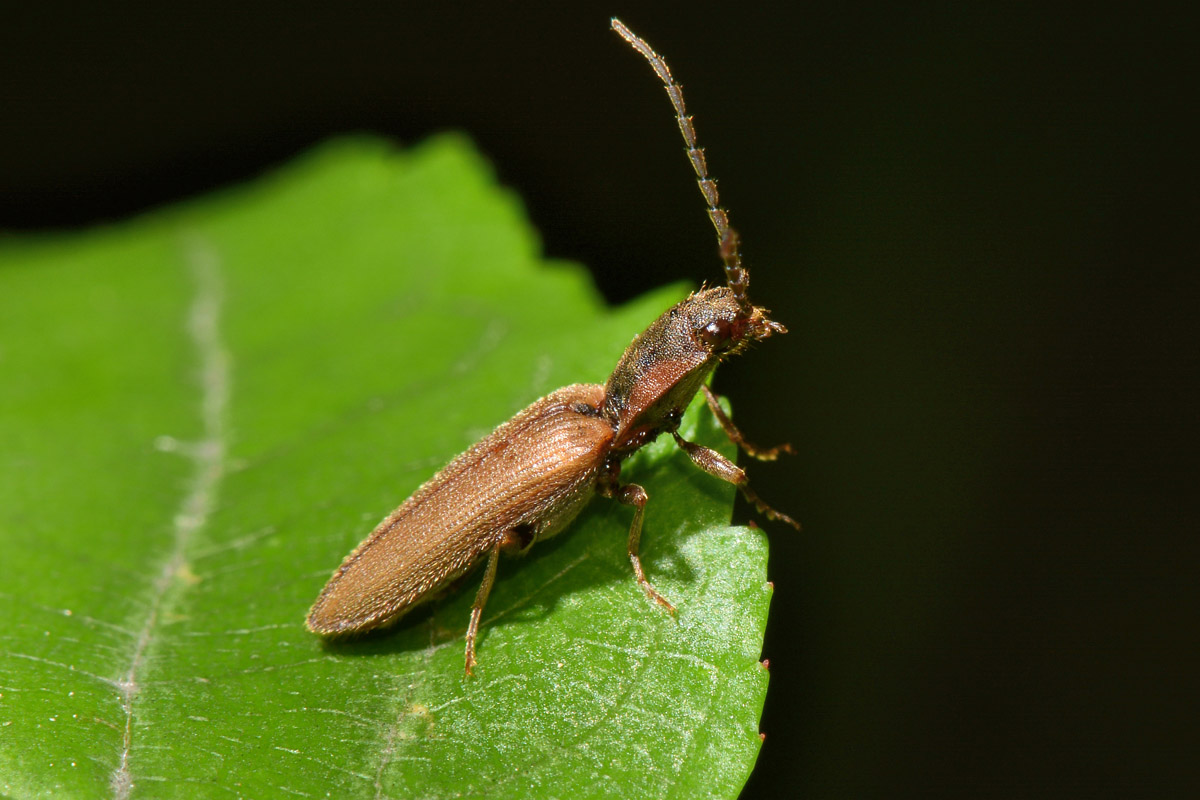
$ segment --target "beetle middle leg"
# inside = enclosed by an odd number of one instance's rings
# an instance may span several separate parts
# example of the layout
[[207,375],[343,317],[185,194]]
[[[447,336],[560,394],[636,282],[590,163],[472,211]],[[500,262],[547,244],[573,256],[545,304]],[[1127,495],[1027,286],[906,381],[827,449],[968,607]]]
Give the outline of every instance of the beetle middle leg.
[[645,506],[649,496],[643,487],[637,484],[618,485],[619,465],[606,472],[600,483],[599,490],[602,495],[616,500],[621,504],[634,506],[634,517],[630,528],[627,548],[637,581],[648,597],[669,611],[673,616],[676,612],[676,607],[656,590],[646,577],[639,555],[641,533]]
[[786,523],[800,531],[801,526],[790,517],[776,510],[764,502],[748,485],[748,479],[744,471],[719,453],[709,448],[684,440],[676,431],[672,435],[679,447],[685,451],[694,464],[709,474],[733,484],[739,489],[745,498],[755,506],[757,510],[769,519]]
[[764,461],[775,461],[780,453],[795,454],[794,448],[788,443],[783,443],[774,447],[764,448],[754,445],[748,441],[721,407],[715,393],[706,385],[702,385],[701,390],[708,406],[729,439],[736,445],[753,458]]

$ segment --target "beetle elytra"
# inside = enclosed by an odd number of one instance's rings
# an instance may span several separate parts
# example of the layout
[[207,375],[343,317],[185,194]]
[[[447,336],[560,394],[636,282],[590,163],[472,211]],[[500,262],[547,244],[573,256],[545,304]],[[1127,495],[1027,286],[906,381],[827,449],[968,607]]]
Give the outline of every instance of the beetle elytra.
[[500,553],[521,553],[565,528],[596,493],[634,508],[627,549],[638,584],[650,599],[674,614],[676,608],[653,587],[638,557],[643,515],[648,496],[642,485],[620,482],[622,461],[661,434],[668,433],[699,469],[735,485],[766,517],[799,527],[792,519],[770,508],[749,488],[745,472],[716,451],[682,439],[678,431],[683,411],[700,392],[729,438],[751,456],[770,461],[789,446],[761,449],[748,443],[717,403],[705,381],[718,363],[753,343],[787,330],[747,298],[749,276],[741,262],[738,233],[730,227],[683,101],[682,92],[662,58],[615,17],[611,27],[648,61],[667,91],[717,237],[727,285],[699,290],[669,309],[631,342],[605,384],[573,384],[540,398],[448,464],[378,525],[333,574],[308,614],[307,625],[315,633],[333,636],[360,633],[389,625],[487,557],[483,580],[473,606],[466,636],[466,673],[472,672],[481,615],[496,574]]

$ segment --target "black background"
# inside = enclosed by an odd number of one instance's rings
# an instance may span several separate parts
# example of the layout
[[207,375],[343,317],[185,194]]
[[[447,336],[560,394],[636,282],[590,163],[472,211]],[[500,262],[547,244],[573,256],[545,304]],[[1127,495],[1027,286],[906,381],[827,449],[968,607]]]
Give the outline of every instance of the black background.
[[813,7],[769,11],[749,5],[659,4],[652,9],[619,1],[431,8],[402,3],[183,10],[168,4],[7,11],[0,32],[0,229],[40,230],[114,219],[250,177],[339,132],[370,130],[410,143],[442,129],[467,130],[526,204],[550,256],[583,261],[614,304],[667,281],[719,279],[715,245],[661,89],[643,62],[606,29],[615,12],[668,58],[685,92],[751,268],[753,296],[792,330],[721,370],[717,380],[752,439],[795,442],[799,456],[750,470],[762,495],[805,522],[804,533],[769,525],[776,592],[765,650],[773,677],[762,727],[769,734],[745,797],[1161,795],[1181,790],[1197,773],[1197,524],[1198,259],[1194,25],[1143,4],[1115,15],[1099,8]]

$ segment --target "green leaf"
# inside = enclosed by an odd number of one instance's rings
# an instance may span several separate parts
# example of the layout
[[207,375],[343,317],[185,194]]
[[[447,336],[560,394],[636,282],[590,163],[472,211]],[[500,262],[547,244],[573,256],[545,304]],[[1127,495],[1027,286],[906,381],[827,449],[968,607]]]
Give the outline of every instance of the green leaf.
[[[753,529],[728,527],[733,490],[695,469],[667,438],[640,452],[622,472],[650,492],[641,553],[650,579],[680,607],[677,620],[647,600],[635,582],[624,547],[632,510],[597,499],[564,535],[502,563],[485,615],[474,678],[463,677],[463,637],[478,577],[386,634],[331,646],[304,630],[304,614],[333,569],[379,520],[450,458],[540,395],[573,381],[602,382],[629,339],[683,292],[673,287],[616,310],[606,309],[578,266],[543,263],[516,197],[496,187],[485,163],[462,138],[450,135],[403,153],[371,138],[337,141],[252,184],[134,220],[77,234],[9,239],[0,250],[0,539],[5,567],[0,612],[0,792],[17,797],[651,797],[736,796],[754,764],[767,677],[758,660],[769,598],[764,537]],[[684,435],[730,452],[717,426],[693,405]]]

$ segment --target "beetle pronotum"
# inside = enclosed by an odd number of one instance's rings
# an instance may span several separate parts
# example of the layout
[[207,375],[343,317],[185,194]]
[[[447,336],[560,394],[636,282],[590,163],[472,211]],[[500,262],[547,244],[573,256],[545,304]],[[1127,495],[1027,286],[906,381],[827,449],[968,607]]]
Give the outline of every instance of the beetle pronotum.
[[721,360],[786,329],[747,299],[748,274],[741,262],[738,233],[730,227],[684,104],[681,88],[673,79],[664,59],[615,17],[611,27],[649,62],[667,91],[719,243],[728,285],[700,290],[668,310],[632,341],[605,384],[573,384],[539,399],[447,465],[385,519],[344,561],[328,582],[306,618],[310,631],[331,636],[359,633],[388,626],[487,556],[483,580],[473,606],[466,636],[466,673],[475,667],[475,644],[483,609],[492,586],[501,552],[525,552],[536,542],[560,532],[596,493],[634,507],[627,548],[637,582],[649,598],[673,614],[676,608],[651,585],[638,558],[646,491],[640,484],[619,482],[622,461],[664,432],[670,434],[698,468],[735,485],[766,517],[799,527],[792,519],[770,508],[748,487],[745,472],[716,451],[682,439],[678,432],[683,411],[699,391],[729,438],[754,458],[773,460],[787,445],[763,450],[748,443],[721,408],[705,380]]

